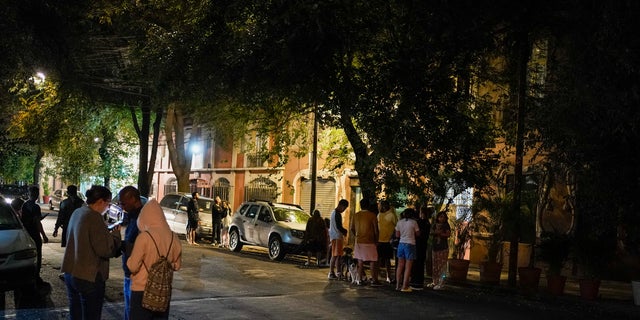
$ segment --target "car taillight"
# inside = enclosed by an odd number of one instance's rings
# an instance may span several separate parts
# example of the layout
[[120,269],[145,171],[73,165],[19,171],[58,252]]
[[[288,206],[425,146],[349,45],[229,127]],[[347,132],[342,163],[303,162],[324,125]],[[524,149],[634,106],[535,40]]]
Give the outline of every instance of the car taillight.
[[15,259],[18,260],[29,259],[33,258],[37,256],[37,252],[36,249],[29,249],[25,250],[19,251],[14,254]]

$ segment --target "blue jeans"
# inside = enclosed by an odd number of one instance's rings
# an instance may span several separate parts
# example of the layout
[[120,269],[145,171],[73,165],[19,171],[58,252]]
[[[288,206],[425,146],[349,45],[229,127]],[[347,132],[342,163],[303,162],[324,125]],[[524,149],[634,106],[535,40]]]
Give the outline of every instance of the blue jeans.
[[98,273],[98,275],[95,282],[92,282],[76,278],[67,272],[64,275],[70,307],[70,320],[81,319],[93,319],[100,320],[104,300],[105,290],[105,282]]
[[168,319],[170,306],[168,306],[166,312],[153,312],[149,310],[142,307],[142,300],[144,291],[132,291],[131,296],[130,307],[131,305],[130,313],[130,317],[137,320],[142,319]]
[[131,295],[131,278],[126,276],[124,278],[123,292],[124,298],[124,315],[123,320],[128,320],[129,318],[130,303]]

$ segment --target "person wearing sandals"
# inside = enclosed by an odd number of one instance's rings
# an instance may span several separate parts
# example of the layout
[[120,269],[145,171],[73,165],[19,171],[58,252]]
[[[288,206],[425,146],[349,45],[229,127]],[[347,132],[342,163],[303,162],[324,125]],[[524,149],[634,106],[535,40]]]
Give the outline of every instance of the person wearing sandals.
[[432,270],[432,283],[427,286],[436,290],[440,290],[444,288],[444,276],[445,276],[447,260],[449,252],[448,247],[448,239],[451,234],[451,229],[448,221],[448,217],[445,211],[442,211],[437,214],[435,223],[433,224],[431,233],[433,238],[432,247],[433,266]]
[[410,283],[413,261],[416,257],[416,236],[420,234],[420,229],[415,219],[418,216],[416,210],[412,208],[408,208],[403,211],[401,220],[399,220],[395,227],[396,237],[400,238],[400,242],[397,249],[398,264],[396,272],[396,290],[400,290],[403,292],[411,292],[412,290],[408,283]]

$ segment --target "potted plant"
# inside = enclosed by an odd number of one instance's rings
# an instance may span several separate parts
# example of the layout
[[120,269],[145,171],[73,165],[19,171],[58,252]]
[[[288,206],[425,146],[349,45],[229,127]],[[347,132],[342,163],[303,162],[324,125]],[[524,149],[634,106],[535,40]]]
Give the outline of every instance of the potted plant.
[[448,261],[449,280],[460,282],[466,281],[470,260],[465,259],[466,251],[470,242],[472,234],[471,233],[470,221],[471,213],[468,213],[456,218],[453,222],[452,227],[452,234],[453,236],[451,240],[453,243],[452,248],[453,248],[451,257]]
[[[50,193],[49,184],[47,180],[44,180],[42,185],[43,187],[43,202],[44,204],[48,204],[49,203],[49,199]],[[45,179],[49,178],[45,176]]]
[[566,276],[562,275],[562,270],[569,255],[571,246],[571,239],[568,234],[552,231],[545,231],[540,234],[539,255],[539,259],[547,264],[546,276],[547,280],[547,287],[550,293],[554,295],[560,295],[563,293],[566,280]]
[[575,253],[579,268],[579,284],[581,297],[587,300],[595,300],[599,293],[600,281],[605,270],[610,257],[608,252],[612,249],[607,247],[602,239],[597,239],[595,235],[582,235],[575,238],[573,243]]
[[506,196],[491,197],[490,195],[480,195],[475,198],[473,209],[474,223],[473,231],[481,235],[484,240],[487,252],[486,259],[480,263],[480,281],[485,283],[494,284],[499,283],[503,265],[499,258],[503,245],[505,224],[504,219],[508,216],[508,212],[511,202],[510,197]]

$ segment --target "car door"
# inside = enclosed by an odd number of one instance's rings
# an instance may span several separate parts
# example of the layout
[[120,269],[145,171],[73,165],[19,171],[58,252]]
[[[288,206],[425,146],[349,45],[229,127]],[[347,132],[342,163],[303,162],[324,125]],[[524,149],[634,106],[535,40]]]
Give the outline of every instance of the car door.
[[174,222],[175,223],[177,228],[179,228],[183,229],[183,232],[186,233],[186,227],[188,220],[187,213],[187,209],[188,203],[190,199],[189,198],[185,196],[181,196],[179,200],[179,202],[175,211]]
[[256,242],[260,245],[266,247],[268,246],[269,236],[270,230],[271,232],[271,227],[274,221],[272,216],[271,211],[268,206],[261,206],[261,208],[257,218],[254,223],[255,233],[256,231]]
[[181,196],[176,194],[171,194],[164,196],[160,203],[160,207],[161,206],[166,219],[172,231],[183,234],[186,233],[186,229],[176,224],[175,219],[176,221],[176,216],[180,202]]
[[250,206],[246,213],[242,218],[242,223],[246,240],[251,243],[257,243],[256,229],[254,224],[260,210],[261,206],[255,204]]

